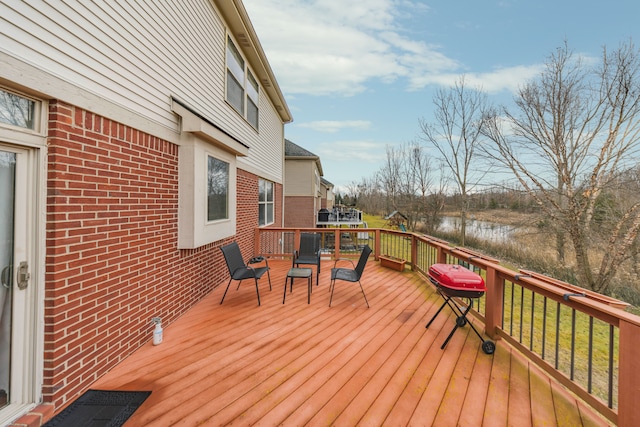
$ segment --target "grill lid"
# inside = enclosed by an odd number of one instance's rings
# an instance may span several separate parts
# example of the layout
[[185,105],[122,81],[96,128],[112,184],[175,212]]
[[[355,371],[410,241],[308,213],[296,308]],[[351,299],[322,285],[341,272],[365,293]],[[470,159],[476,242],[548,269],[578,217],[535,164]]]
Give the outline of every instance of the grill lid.
[[484,292],[486,288],[484,280],[481,276],[460,265],[444,264],[433,264],[428,271],[429,278],[436,284],[450,289],[464,291],[480,291]]

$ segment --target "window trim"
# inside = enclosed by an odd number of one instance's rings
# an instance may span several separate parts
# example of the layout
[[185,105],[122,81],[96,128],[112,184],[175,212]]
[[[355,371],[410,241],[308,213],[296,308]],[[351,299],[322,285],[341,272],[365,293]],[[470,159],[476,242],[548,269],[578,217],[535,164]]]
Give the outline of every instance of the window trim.
[[[258,195],[258,207],[259,211],[258,218],[258,226],[263,227],[271,225],[275,223],[275,193],[276,187],[274,182],[263,178],[259,178],[258,182],[259,188]],[[260,199],[261,189],[262,185],[270,184],[271,188],[271,201],[266,196],[264,201]],[[265,210],[265,223],[263,224],[260,223],[260,213],[264,206]],[[271,206],[271,211],[272,217],[270,223],[268,220],[268,207]],[[265,187],[264,192],[265,196],[269,194]]]
[[[210,154],[207,154],[206,158],[207,166],[207,190],[206,195],[207,201],[206,206],[207,210],[205,218],[208,224],[214,223],[218,221],[224,221],[229,219],[229,191],[230,185],[229,181],[230,171],[230,163]],[[224,184],[225,189],[224,200],[224,214],[223,216],[211,218],[211,206],[209,201],[210,193],[209,181],[211,172],[210,167],[210,163],[211,159],[215,162],[223,163],[226,167],[226,171],[224,178],[226,182]]]
[[47,121],[46,113],[47,115],[48,104],[42,100],[18,91],[14,90],[0,84],[0,91],[15,95],[33,102],[33,128],[24,127],[10,124],[4,122],[0,122],[0,128],[25,134],[30,134],[36,136],[45,136],[46,132],[46,126],[44,125]]
[[[257,131],[259,131],[260,111],[259,103],[260,101],[260,85],[255,74],[250,68],[248,62],[238,47],[238,45],[232,38],[229,33],[226,38],[225,55],[225,102],[232,107],[232,109],[242,116],[244,120],[248,123]],[[229,78],[233,78],[235,82],[239,84],[242,89],[242,111],[239,111],[237,107],[230,101],[229,94]],[[243,81],[238,81],[235,70],[238,66],[243,68]],[[249,103],[255,106],[255,124],[252,120],[249,113]],[[233,64],[229,64],[230,56],[234,58],[239,63]]]

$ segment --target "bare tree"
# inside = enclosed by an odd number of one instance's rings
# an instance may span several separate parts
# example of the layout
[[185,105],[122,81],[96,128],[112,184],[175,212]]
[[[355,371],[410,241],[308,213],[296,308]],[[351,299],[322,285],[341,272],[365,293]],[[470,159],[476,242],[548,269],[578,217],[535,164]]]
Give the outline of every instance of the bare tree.
[[402,193],[402,177],[405,160],[403,150],[392,146],[387,146],[386,151],[386,162],[382,168],[377,172],[377,180],[380,184],[382,189],[386,195],[389,206],[387,206],[388,210],[399,210],[400,200]]
[[407,165],[407,172],[405,180],[407,184],[407,192],[410,197],[409,202],[411,206],[410,212],[410,228],[415,230],[417,222],[424,218],[428,210],[428,202],[430,193],[432,190],[434,174],[432,168],[431,161],[423,147],[419,143],[415,142],[406,147],[406,151],[408,160]]
[[436,148],[444,162],[450,170],[453,178],[461,197],[461,244],[465,244],[466,223],[468,208],[468,194],[483,176],[479,168],[472,168],[472,161],[478,157],[474,154],[482,138],[481,128],[483,123],[482,118],[487,107],[486,94],[478,90],[466,88],[464,76],[451,88],[438,90],[434,97],[435,113],[435,121],[431,123],[422,118],[419,122],[421,133],[420,138],[429,145]]
[[[539,78],[521,88],[515,99],[518,114],[511,114],[506,108],[487,115],[483,132],[493,142],[485,148],[492,158],[508,168],[554,224],[557,231],[557,251],[563,251],[565,234],[573,245],[578,278],[582,285],[599,292],[605,291],[617,269],[626,258],[640,228],[640,201],[633,202],[620,214],[598,223],[598,231],[594,232],[594,214],[602,193],[616,184],[619,176],[637,163],[640,138],[640,53],[629,43],[612,52],[603,49],[602,61],[595,69],[588,69],[569,49],[566,44],[549,57]],[[593,260],[600,265],[596,268],[591,267]],[[604,233],[604,241],[595,237]]]
[[[431,160],[423,146],[417,142],[413,142],[393,147],[387,147],[387,159],[385,164],[376,175],[376,181],[380,184],[380,189],[387,199],[387,212],[394,211],[400,211],[407,218],[407,224],[410,229],[416,229],[417,224],[428,215],[433,215],[429,212],[432,208],[431,203],[433,189],[434,171],[431,165]],[[441,214],[442,208],[437,210],[437,214]]]
[[441,161],[437,167],[437,172],[435,171],[432,173],[439,178],[432,186],[428,195],[424,198],[423,207],[423,224],[427,233],[432,233],[436,231],[440,225],[443,211],[445,206],[446,194],[446,187],[449,180],[445,164]]
[[383,213],[384,209],[384,196],[380,190],[379,184],[374,177],[362,178],[354,191],[357,191],[357,207],[370,214],[378,215]]

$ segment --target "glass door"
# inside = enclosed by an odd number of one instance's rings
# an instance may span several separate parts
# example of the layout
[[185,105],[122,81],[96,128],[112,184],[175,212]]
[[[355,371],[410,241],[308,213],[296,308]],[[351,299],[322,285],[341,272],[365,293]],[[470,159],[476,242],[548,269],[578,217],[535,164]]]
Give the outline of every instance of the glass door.
[[26,412],[42,399],[44,355],[44,291],[42,286],[44,275],[44,226],[46,171],[41,169],[41,165],[46,165],[46,110],[41,101],[0,88],[0,426],[5,425]]
[[14,231],[15,197],[16,153],[0,150],[0,409],[10,403],[11,385],[11,347],[14,281],[13,267],[14,263]]

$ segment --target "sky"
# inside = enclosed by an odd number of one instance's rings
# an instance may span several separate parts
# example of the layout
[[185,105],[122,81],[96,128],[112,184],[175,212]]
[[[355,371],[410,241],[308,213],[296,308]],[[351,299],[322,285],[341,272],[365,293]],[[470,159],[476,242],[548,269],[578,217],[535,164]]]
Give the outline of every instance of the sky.
[[294,119],[293,123],[285,124],[285,138],[320,156],[324,177],[343,194],[351,184],[373,176],[383,165],[387,148],[419,140],[419,119],[433,123],[433,97],[437,90],[450,87],[464,75],[465,87],[480,88],[486,92],[491,103],[508,106],[519,86],[538,75],[549,56],[566,43],[574,53],[597,60],[601,57],[603,48],[614,49],[630,41],[640,47],[640,0],[432,0],[242,0]]

